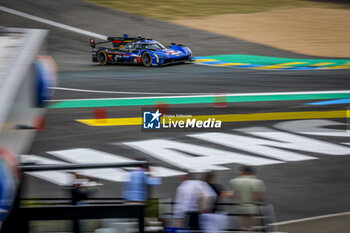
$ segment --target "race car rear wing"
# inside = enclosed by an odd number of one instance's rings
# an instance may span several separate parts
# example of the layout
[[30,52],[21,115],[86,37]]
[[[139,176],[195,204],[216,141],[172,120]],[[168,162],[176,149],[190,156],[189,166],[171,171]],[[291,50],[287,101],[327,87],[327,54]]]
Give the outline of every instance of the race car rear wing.
[[96,44],[100,44],[112,42],[113,43],[113,47],[117,48],[123,46],[128,43],[133,41],[140,40],[145,40],[145,38],[140,37],[142,36],[134,37],[128,37],[127,33],[126,35],[125,33],[123,37],[108,37],[106,41],[104,41],[96,42],[94,38],[90,38],[90,46],[93,48],[95,48]]

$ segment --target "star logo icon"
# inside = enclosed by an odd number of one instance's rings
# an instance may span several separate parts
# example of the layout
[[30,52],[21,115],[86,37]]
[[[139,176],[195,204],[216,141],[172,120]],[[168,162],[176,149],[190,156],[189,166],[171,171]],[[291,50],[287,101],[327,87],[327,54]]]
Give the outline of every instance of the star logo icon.
[[158,108],[156,112],[151,114],[153,117],[151,121],[152,123],[154,120],[158,120],[158,118],[162,115],[159,111],[159,110]]
[[158,108],[157,111],[147,112],[143,112],[143,129],[160,129],[161,127],[161,118],[162,114]]

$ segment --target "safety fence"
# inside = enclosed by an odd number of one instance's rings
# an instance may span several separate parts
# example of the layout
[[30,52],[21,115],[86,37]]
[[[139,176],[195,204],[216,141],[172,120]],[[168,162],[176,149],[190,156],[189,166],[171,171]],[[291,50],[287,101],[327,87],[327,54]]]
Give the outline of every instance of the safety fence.
[[[99,198],[89,198],[80,202],[78,206],[72,206],[70,198],[25,198],[21,199],[21,218],[24,227],[22,233],[29,232],[28,225],[29,221],[46,220],[66,220],[89,219],[119,218],[123,219],[138,219],[138,232],[144,232],[145,220],[148,216],[160,218],[165,226],[171,226],[172,212],[174,202],[167,200],[157,200],[150,205],[134,204],[128,204],[121,198]],[[259,213],[254,216],[258,225],[254,227],[253,231],[258,232],[275,232],[276,230],[273,224],[275,221],[274,212],[272,204],[262,203],[255,203],[259,208]],[[246,216],[235,211],[235,207],[240,204],[232,203],[218,203],[219,208],[224,212],[228,219],[229,225],[225,231],[234,232],[243,231],[239,225],[239,217]],[[156,208],[157,210],[150,214],[149,209]]]
[[82,219],[96,219],[115,218],[119,218],[138,219],[138,232],[143,233],[144,231],[144,212],[145,205],[141,204],[93,204],[89,205],[57,205],[35,206],[19,207],[18,222],[20,226],[20,230],[18,233],[30,233],[30,221],[47,220],[71,220],[76,221]]
[[[88,197],[81,201],[76,205],[72,205],[73,202],[71,198],[24,198],[20,199],[18,211],[16,215],[21,227],[15,232],[22,233],[30,233],[30,221],[55,220],[73,220],[74,223],[81,219],[114,219],[115,222],[118,219],[138,219],[138,232],[142,233],[145,232],[145,221],[151,217],[154,219],[161,219],[164,227],[164,232],[168,232],[166,227],[172,225],[172,212],[174,203],[170,199],[166,200],[152,199],[144,204],[127,203],[121,198],[94,198]],[[82,164],[52,165],[45,165],[27,164],[21,166],[21,171],[24,172],[58,170],[67,170],[92,168],[131,167],[140,166],[150,164],[144,161],[137,162],[108,164]],[[259,212],[253,217],[259,221],[259,226],[254,228],[254,232],[271,232],[275,231],[272,224],[274,221],[274,213],[272,204],[260,203],[250,203],[258,206]],[[239,205],[239,203],[234,203],[217,203],[219,207],[224,207],[223,211],[229,219],[228,222],[239,222],[238,218],[246,215],[235,212],[234,207]],[[231,225],[224,231],[235,232],[244,230],[236,225]],[[147,232],[157,232],[161,231],[159,228],[156,230],[148,228]],[[118,230],[118,233],[131,232],[124,228],[124,231]],[[75,230],[75,233],[82,232]]]

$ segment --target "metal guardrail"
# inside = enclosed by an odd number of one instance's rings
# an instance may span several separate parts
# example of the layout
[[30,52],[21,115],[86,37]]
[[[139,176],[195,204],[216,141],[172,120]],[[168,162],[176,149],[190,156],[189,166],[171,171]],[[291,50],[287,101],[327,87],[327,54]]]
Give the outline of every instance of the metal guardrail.
[[[29,221],[36,220],[67,220],[90,219],[115,218],[137,218],[139,222],[139,232],[143,233],[144,231],[145,205],[127,204],[123,204],[125,199],[119,198],[105,198],[89,198],[80,202],[89,205],[79,206],[71,205],[71,198],[23,198],[20,200],[22,203],[26,201],[31,202],[35,202],[36,205],[46,205],[44,206],[22,207],[19,208],[19,215],[23,226],[21,231],[18,233],[27,233],[28,231]],[[35,165],[21,165],[21,171],[24,172],[59,170],[91,169],[96,168],[125,167],[133,167],[145,165],[149,165],[149,163],[144,161],[139,161],[137,162],[128,163],[102,164],[67,164],[61,165],[57,164]],[[267,204],[263,203],[251,203],[258,205],[260,210],[260,213],[254,216],[260,219],[261,227],[255,231],[264,232],[269,232],[269,227],[268,222],[263,210],[261,209]],[[168,201],[158,202],[163,205],[170,205],[172,210],[175,202]],[[240,204],[238,203],[234,203],[217,203],[218,205],[225,206],[235,206]],[[235,213],[228,213],[227,216],[244,216],[246,215]],[[227,229],[227,231],[242,231],[242,229]],[[164,213],[162,214],[170,216],[174,214],[170,212],[168,213]]]
[[138,219],[139,227],[139,232],[142,233],[144,232],[144,215],[145,205],[141,204],[102,204],[97,205],[84,205],[80,206],[68,205],[51,206],[31,207],[20,207],[18,214],[18,223],[20,227],[18,233],[29,233],[29,222],[37,220],[68,220],[91,219],[116,218],[134,218]]
[[[138,218],[141,225],[144,226],[144,220],[140,221],[141,215],[132,212],[127,214],[128,210],[124,211],[123,206],[134,206],[136,205],[121,204],[125,202],[123,198],[109,198],[101,197],[99,198],[88,198],[80,203],[88,204],[90,205],[82,206],[70,206],[70,209],[66,204],[72,203],[70,198],[22,198],[21,202],[33,202],[37,205],[43,204],[47,206],[39,207],[21,207],[22,213],[30,216],[31,214],[25,211],[32,211],[43,212],[34,214],[32,219],[27,219],[27,221],[34,220],[52,220],[52,217],[46,218],[48,214],[52,214],[55,216],[55,220],[58,220],[58,217],[62,217],[62,220],[73,220],[72,218],[68,218],[68,216],[73,216],[77,219],[84,219],[90,215],[82,212],[84,209],[90,211],[88,207],[100,214],[94,215],[96,219],[107,218]],[[271,228],[268,219],[269,217],[264,213],[263,209],[269,205],[265,203],[252,203],[259,206],[260,212],[254,216],[260,220],[260,227],[254,231],[263,232],[270,232]],[[171,205],[171,210],[175,202],[169,201],[160,201],[159,204],[166,205]],[[217,203],[221,206],[236,206],[240,204],[231,202],[229,203]],[[235,217],[246,216],[242,214],[234,213],[228,213],[227,216]],[[226,231],[242,231],[242,229],[235,229],[226,229]],[[161,214],[170,216],[174,214],[170,212]],[[142,209],[142,218],[144,218],[144,209]],[[59,210],[57,215],[55,211],[56,207]],[[113,210],[115,215],[114,215],[108,211]],[[38,215],[41,216],[41,219],[36,219]],[[79,207],[84,207],[80,211]],[[142,232],[143,232],[143,229],[138,229]],[[121,211],[120,214],[116,212]],[[143,208],[148,208],[144,206]],[[106,213],[102,212],[106,211]]]

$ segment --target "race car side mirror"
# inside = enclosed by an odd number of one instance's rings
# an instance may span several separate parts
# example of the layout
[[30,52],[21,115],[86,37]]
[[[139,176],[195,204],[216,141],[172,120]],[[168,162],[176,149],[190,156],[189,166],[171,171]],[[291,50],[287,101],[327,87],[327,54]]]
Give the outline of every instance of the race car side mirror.
[[95,48],[96,43],[95,45],[95,39],[94,38],[90,38],[90,46],[93,48]]

